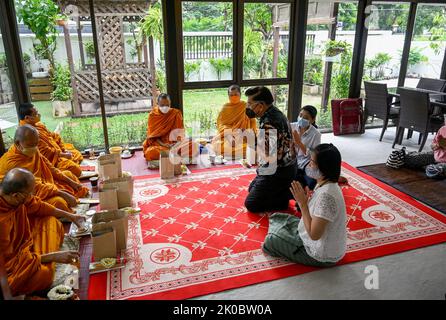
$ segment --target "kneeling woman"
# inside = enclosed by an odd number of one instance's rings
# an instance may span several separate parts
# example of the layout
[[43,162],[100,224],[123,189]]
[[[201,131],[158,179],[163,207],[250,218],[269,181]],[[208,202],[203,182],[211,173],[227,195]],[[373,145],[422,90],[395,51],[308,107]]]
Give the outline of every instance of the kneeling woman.
[[311,176],[317,180],[317,184],[311,199],[308,198],[300,183],[294,181],[290,189],[302,212],[302,218],[283,213],[275,213],[269,217],[269,229],[262,248],[268,255],[287,258],[288,260],[306,265],[321,267],[327,267],[333,265],[344,257],[346,249],[346,208],[342,192],[338,184],[341,170],[341,156],[337,148],[331,144],[321,144],[315,148],[311,155],[308,172],[311,172]]

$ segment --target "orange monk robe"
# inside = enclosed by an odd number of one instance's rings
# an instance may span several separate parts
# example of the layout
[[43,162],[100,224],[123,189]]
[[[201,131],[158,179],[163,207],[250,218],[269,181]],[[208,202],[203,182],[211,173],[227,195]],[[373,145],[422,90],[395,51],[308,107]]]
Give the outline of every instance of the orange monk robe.
[[[82,171],[79,164],[74,161],[74,153],[73,156],[73,160],[65,158],[59,155],[64,152],[54,138],[53,133],[49,131],[43,123],[40,122],[32,126],[34,126],[38,131],[39,133],[39,139],[38,148],[41,154],[49,160],[53,166],[63,171],[69,171],[77,177],[81,177]],[[20,125],[30,124],[24,120],[20,120]]]
[[[8,151],[0,158],[0,182],[8,171],[14,168],[23,168],[28,170],[33,174],[36,179],[36,194],[45,201],[53,195],[59,190],[62,190],[67,192],[78,198],[85,197],[88,193],[89,189],[83,186],[77,191],[76,191],[64,181],[64,177],[68,177],[78,183],[79,181],[70,171],[62,171],[56,168],[44,157],[43,157],[38,150],[33,157],[28,157],[24,155],[17,149],[15,145],[12,145]],[[47,185],[51,186],[51,193],[47,193],[49,189]],[[41,191],[42,184],[46,184]]]
[[72,154],[72,158],[71,160],[76,163],[79,164],[82,162],[83,158],[81,152],[76,149],[73,145],[69,143],[65,143],[59,134],[51,131],[47,130],[43,123],[40,122],[36,124],[36,128],[39,129],[39,127],[45,127],[45,128],[53,139],[58,145],[62,152],[71,152]]
[[49,288],[51,286],[55,272],[55,263],[50,263],[42,264],[40,255],[59,251],[64,238],[64,231],[62,223],[56,218],[50,215],[54,212],[54,207],[44,202],[39,198],[34,196],[28,202],[17,207],[10,206],[0,195],[0,252],[4,257],[8,283],[14,296],[31,293]]
[[[165,114],[162,113],[156,105],[153,110],[149,113],[148,122],[147,137],[143,145],[144,155],[147,161],[159,160],[160,152],[169,150],[168,148],[159,144],[158,139],[165,144],[171,144],[178,141],[181,141],[181,138],[176,139],[178,135],[170,137],[172,131],[176,129],[184,129],[183,118],[180,110],[172,108]],[[198,153],[198,145],[194,143],[185,141],[184,146],[180,151],[180,155],[189,152],[190,159]]]
[[225,104],[219,114],[217,120],[217,125],[218,133],[211,142],[215,153],[219,155],[225,155],[231,157],[241,154],[245,157],[246,155],[247,140],[246,139],[242,142],[232,144],[230,139],[225,139],[225,132],[232,131],[234,132],[235,141],[237,141],[236,132],[235,130],[239,130],[243,131],[248,129],[252,129],[255,135],[257,131],[257,126],[255,118],[251,119],[246,115],[246,102],[242,101],[236,104],[230,102]]

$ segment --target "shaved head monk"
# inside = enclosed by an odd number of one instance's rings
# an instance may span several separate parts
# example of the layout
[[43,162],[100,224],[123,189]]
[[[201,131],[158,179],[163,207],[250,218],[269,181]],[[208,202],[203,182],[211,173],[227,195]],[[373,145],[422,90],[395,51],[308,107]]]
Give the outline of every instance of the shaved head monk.
[[65,218],[81,226],[85,223],[85,218],[57,209],[34,196],[35,180],[31,172],[17,167],[7,172],[0,186],[0,253],[4,259],[8,282],[13,295],[29,294],[33,292],[47,289],[51,286],[55,272],[55,263],[77,263],[80,255],[74,251],[59,251],[64,239],[63,225],[57,218]]
[[245,158],[246,154],[247,140],[243,141],[242,135],[245,130],[252,129],[253,139],[254,139],[257,128],[256,119],[250,119],[246,114],[246,102],[241,100],[241,91],[239,85],[231,85],[228,89],[228,102],[224,104],[217,118],[217,125],[218,133],[212,141],[212,146],[216,154],[234,158],[240,155]]
[[33,104],[29,103],[24,103],[19,106],[19,112],[20,125],[28,124],[36,128],[39,133],[39,139],[38,148],[41,154],[49,160],[53,166],[61,170],[67,170],[74,174],[77,177],[81,177],[82,171],[79,165],[83,158],[81,154],[76,149],[72,152],[67,151],[59,135],[49,131],[41,121],[40,114]]
[[[169,95],[165,94],[160,94],[157,99],[157,104],[149,114],[148,119],[148,124],[147,137],[143,145],[144,156],[147,161],[155,161],[159,160],[161,151],[169,151],[175,144],[178,154],[184,155],[188,153],[190,159],[198,153],[198,145],[184,139],[184,131],[182,134],[178,134],[182,129],[184,130],[183,118],[180,110],[171,107],[171,103]],[[184,143],[176,144],[180,141],[184,141]]]
[[24,125],[17,128],[14,139],[14,143],[10,148],[0,159],[0,182],[8,171],[14,168],[24,168],[30,171],[36,177],[36,194],[43,200],[63,210],[69,211],[68,207],[76,206],[77,202],[76,198],[84,197],[88,194],[89,190],[80,184],[78,179],[70,171],[62,171],[56,168],[44,157],[39,153],[38,146],[39,137],[37,129],[29,125]]

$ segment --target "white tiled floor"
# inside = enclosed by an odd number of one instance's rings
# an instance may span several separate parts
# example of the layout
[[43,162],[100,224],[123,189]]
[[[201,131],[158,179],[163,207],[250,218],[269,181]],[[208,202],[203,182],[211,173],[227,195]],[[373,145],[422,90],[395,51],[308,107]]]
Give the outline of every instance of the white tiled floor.
[[[222,292],[201,297],[197,299],[241,300],[248,299],[350,299],[444,299],[446,292],[446,244],[441,244],[389,256],[313,272],[301,275]],[[344,160],[354,166],[360,166],[385,162],[392,149],[392,144],[395,134],[395,128],[390,128],[386,133],[382,142],[378,141],[381,129],[370,129],[363,135],[340,136],[336,137],[331,134],[323,134],[322,143],[333,143],[339,148]],[[366,275],[364,271],[367,265],[374,265],[378,267],[379,273],[379,290],[367,290],[364,285]],[[403,145],[407,146],[409,151],[417,149],[418,133],[410,141],[404,139]],[[424,150],[428,150],[433,136],[430,136]]]

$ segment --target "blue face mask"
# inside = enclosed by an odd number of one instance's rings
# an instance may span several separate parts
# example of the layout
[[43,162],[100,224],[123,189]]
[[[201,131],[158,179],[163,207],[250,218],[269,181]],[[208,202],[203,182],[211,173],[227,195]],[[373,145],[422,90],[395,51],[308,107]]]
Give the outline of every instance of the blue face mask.
[[317,168],[311,168],[310,165],[307,165],[305,169],[305,174],[309,177],[313,179],[317,180],[323,177],[323,176],[319,169]]
[[305,128],[307,128],[310,124],[310,122],[308,120],[301,117],[298,117],[297,123],[298,127]]

